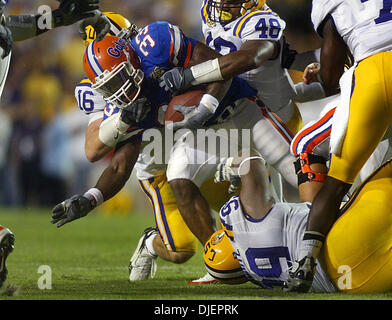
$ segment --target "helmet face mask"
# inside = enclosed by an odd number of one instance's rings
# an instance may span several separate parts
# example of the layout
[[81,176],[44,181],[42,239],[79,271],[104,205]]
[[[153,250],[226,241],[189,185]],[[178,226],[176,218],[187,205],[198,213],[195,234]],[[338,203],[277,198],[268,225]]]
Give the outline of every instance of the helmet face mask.
[[210,0],[207,8],[209,20],[213,22],[222,24],[223,25],[229,23],[245,13],[247,11],[252,9],[257,6],[257,1],[253,0]]
[[126,61],[121,63],[110,72],[107,70],[95,79],[95,83],[91,87],[100,93],[101,93],[107,102],[122,108],[136,100],[140,93],[144,75],[140,69],[136,70],[129,61]]

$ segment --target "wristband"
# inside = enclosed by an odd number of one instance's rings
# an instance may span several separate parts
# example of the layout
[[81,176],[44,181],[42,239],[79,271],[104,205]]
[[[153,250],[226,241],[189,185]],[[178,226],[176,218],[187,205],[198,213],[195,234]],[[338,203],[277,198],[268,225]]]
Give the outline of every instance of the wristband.
[[203,104],[207,109],[213,113],[215,113],[215,112],[219,105],[219,101],[213,96],[209,94],[204,94],[202,97],[201,101],[200,99],[200,104]]
[[104,202],[104,198],[102,193],[99,189],[95,188],[90,188],[83,196],[85,197],[91,201],[93,207],[97,207],[98,206]]
[[224,80],[222,76],[219,64],[219,61],[217,57],[216,59],[207,61],[194,66],[190,68],[191,72],[194,79],[191,83],[193,85],[197,85],[205,83],[214,82]]

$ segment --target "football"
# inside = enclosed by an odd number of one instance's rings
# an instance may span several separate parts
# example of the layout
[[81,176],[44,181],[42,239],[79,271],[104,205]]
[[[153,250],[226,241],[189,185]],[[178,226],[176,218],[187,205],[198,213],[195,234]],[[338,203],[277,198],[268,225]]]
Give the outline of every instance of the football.
[[184,118],[183,114],[175,110],[174,111],[174,106],[178,105],[189,106],[198,106],[203,95],[204,95],[204,91],[202,90],[191,90],[193,91],[188,91],[184,93],[173,97],[171,100],[165,113],[165,123],[168,122],[178,122],[183,120]]

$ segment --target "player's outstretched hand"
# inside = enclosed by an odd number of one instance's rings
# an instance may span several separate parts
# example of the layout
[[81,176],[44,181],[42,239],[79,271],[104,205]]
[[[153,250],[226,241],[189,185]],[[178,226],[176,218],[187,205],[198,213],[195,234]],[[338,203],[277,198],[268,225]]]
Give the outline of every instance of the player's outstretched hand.
[[318,77],[320,70],[320,65],[318,62],[314,62],[314,63],[309,64],[304,71],[303,76],[303,81],[305,84],[309,84],[313,82],[317,82],[318,81]]
[[94,16],[82,20],[79,26],[79,33],[82,39],[85,40],[87,39],[86,28],[87,26],[91,25],[96,33],[96,41],[100,41],[104,39],[107,33],[109,33],[110,29],[110,22],[108,18],[98,10],[96,10]]
[[99,10],[99,6],[100,0],[56,0],[61,3],[58,8],[52,12],[52,16],[54,20],[53,23],[53,27],[67,26],[75,23],[83,19],[95,16]]
[[176,67],[164,73],[159,81],[159,86],[165,88],[165,90],[174,93],[181,91],[190,87],[191,83],[194,79],[194,78],[190,69]]
[[13,41],[11,32],[8,28],[3,25],[0,25],[0,46],[3,50],[3,54],[1,55],[1,59],[3,59],[9,55],[12,49],[13,45]]
[[202,103],[198,106],[186,106],[178,105],[174,106],[174,110],[183,114],[184,118],[182,121],[168,124],[167,127],[170,130],[177,130],[183,128],[191,129],[195,129],[202,128],[208,119],[212,117],[214,113],[212,112],[206,107]]
[[238,167],[236,168],[233,167],[233,157],[229,157],[231,158],[225,158],[221,160],[217,167],[217,170],[215,174],[214,181],[216,183],[224,182],[226,181],[230,182],[230,185],[228,189],[228,193],[231,194],[235,193],[240,187],[241,185],[241,179],[239,175],[238,174]]
[[65,224],[85,216],[93,209],[93,207],[90,200],[85,197],[81,195],[74,195],[74,196],[58,204],[53,208],[52,213],[52,218],[51,223],[54,224],[58,223],[57,226],[59,228]]

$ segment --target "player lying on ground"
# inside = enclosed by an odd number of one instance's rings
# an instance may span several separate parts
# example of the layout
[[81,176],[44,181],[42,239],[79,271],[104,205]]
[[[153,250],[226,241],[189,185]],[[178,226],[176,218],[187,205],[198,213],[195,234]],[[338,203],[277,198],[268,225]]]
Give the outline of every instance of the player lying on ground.
[[[389,9],[385,7],[385,1],[380,0],[364,1],[335,0],[330,1],[313,0],[312,19],[315,29],[323,39],[321,51],[321,68],[319,73],[321,82],[326,90],[333,90],[340,85],[341,99],[335,114],[331,134],[331,162],[327,178],[313,202],[302,244],[301,254],[296,262],[288,280],[289,290],[306,292],[312,284],[314,261],[317,257],[336,216],[343,198],[350,188],[365,163],[383,138],[392,121],[391,97],[392,83],[392,37],[390,31],[392,24],[392,15]],[[345,57],[348,49],[354,58],[354,66],[343,74]]]
[[[204,83],[229,79],[235,76],[239,76],[247,80],[258,92],[258,96],[271,110],[279,116],[292,132],[296,133],[302,126],[302,119],[295,101],[301,102],[320,99],[326,96],[322,87],[318,82],[307,85],[300,83],[295,86],[286,69],[292,64],[293,56],[289,59],[286,55],[287,46],[284,40],[283,34],[286,24],[282,19],[265,4],[265,0],[203,0],[201,10],[202,28],[206,44],[223,56],[218,57],[187,69],[176,68],[166,73],[162,78],[162,84],[173,92]],[[293,67],[303,69],[310,63],[318,60],[318,51],[296,55]],[[190,127],[192,120],[189,114],[183,122],[176,125],[178,127]]]
[[[307,202],[303,203],[276,203],[270,193],[268,186],[268,174],[265,167],[265,162],[256,151],[249,156],[233,158],[231,164],[224,164],[218,167],[217,181],[226,181],[235,176],[241,179],[242,186],[240,194],[234,197],[221,208],[220,217],[223,230],[230,240],[233,248],[228,254],[236,257],[246,277],[253,282],[265,288],[280,287],[284,288],[294,261],[303,254],[301,240],[304,234],[311,204]],[[333,225],[327,237],[319,258],[313,261],[314,277],[310,290],[316,292],[380,293],[392,290],[392,256],[391,252],[392,240],[392,211],[389,204],[389,200],[392,189],[392,160],[389,160],[374,172],[360,186],[349,201],[334,218]],[[207,270],[214,274],[214,268],[220,265],[220,254],[211,255],[208,246],[205,250]],[[225,270],[215,271],[218,276],[223,274]]]

